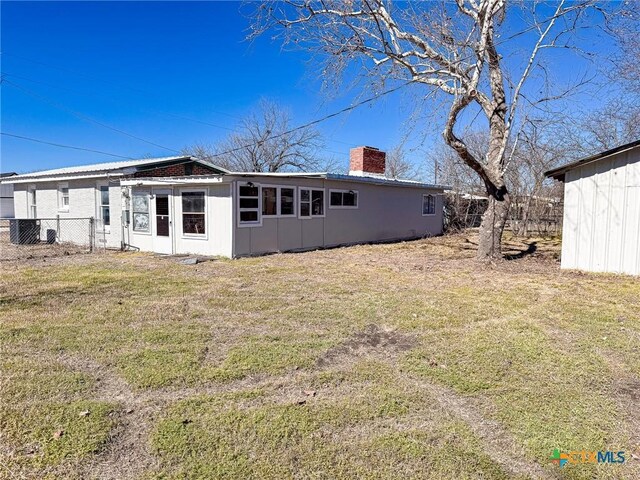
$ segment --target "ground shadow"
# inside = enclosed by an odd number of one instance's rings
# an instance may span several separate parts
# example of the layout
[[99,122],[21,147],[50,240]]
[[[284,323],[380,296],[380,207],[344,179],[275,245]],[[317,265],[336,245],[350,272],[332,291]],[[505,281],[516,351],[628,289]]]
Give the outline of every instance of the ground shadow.
[[518,253],[510,254],[505,254],[504,257],[507,260],[514,260],[523,258],[527,256],[527,255],[531,255],[535,253],[538,249],[536,240],[533,242],[529,243],[526,249],[518,251]]

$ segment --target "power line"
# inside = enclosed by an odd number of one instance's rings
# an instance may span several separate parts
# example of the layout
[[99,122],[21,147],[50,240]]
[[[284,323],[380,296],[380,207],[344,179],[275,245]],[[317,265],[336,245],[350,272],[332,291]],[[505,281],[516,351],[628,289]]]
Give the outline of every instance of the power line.
[[2,83],[8,84],[20,90],[29,95],[70,114],[82,120],[99,125],[100,126],[145,143],[176,153],[180,153],[179,150],[164,146],[148,140],[115,127],[110,126],[95,119],[64,106],[43,96],[21,86],[7,79],[2,79]]
[[221,152],[208,155],[211,157],[218,157],[239,151],[248,148],[262,144],[266,141],[284,136],[309,127],[335,117],[364,105],[372,102],[382,97],[399,90],[414,82],[410,80],[398,86],[382,92],[379,94],[361,101],[315,120],[311,121],[275,135],[270,136],[261,141],[250,143]]
[[0,132],[0,135],[21,139],[44,144],[50,145],[58,147],[84,151],[125,159],[129,160],[133,158],[111,153],[93,149],[62,144],[47,141],[31,137],[23,136],[10,133],[6,132]]
[[[7,52],[1,51],[0,55],[5,55],[50,68],[80,76],[106,84],[111,85],[138,93],[142,93],[151,97],[156,97],[152,95],[149,95],[149,91],[142,90],[125,84],[106,80],[102,77],[97,77],[78,71],[54,65],[37,60]],[[230,113],[214,110],[210,110],[214,113],[238,120],[242,119],[236,115],[228,114]],[[158,96],[156,99],[160,99]],[[196,121],[198,120],[190,119]]]
[[[166,117],[176,118],[180,119],[237,133],[238,130],[203,120],[190,117],[183,115],[160,111],[153,109],[143,108],[142,110],[149,113]],[[0,75],[16,78],[48,87],[55,88],[74,93],[100,99],[107,100],[103,97],[94,94],[87,91],[81,91],[33,79],[25,76],[3,71]],[[330,138],[324,139],[329,142],[353,146],[352,142],[346,142]],[[346,152],[337,152],[334,150],[323,149],[327,152],[342,155]],[[233,118],[242,119],[238,117],[212,110],[214,113],[218,113],[229,116]],[[16,82],[11,82],[13,86],[17,86]],[[112,99],[108,99],[111,103],[115,103]]]
[[[414,80],[409,80],[397,86],[337,111],[317,119],[298,126],[276,135],[269,136],[265,140],[251,143],[221,152],[209,155],[212,157],[217,157],[231,153],[254,146],[258,146],[268,140],[278,138],[317,124],[340,115],[376,100],[391,93],[393,93],[414,82]],[[163,146],[128,133],[122,130],[110,126],[60,105],[14,83],[3,78],[1,83],[7,83],[37,98],[58,108],[68,112],[81,119],[95,123],[101,126],[146,143],[171,151],[178,153],[180,151]],[[101,151],[53,143],[6,133],[1,134],[60,147],[88,151],[123,158],[131,158]],[[498,45],[506,42],[533,29],[534,25],[521,31],[511,35],[503,40],[495,43]],[[68,69],[52,66],[47,64],[4,52],[0,52],[0,54],[13,56],[54,68],[69,71]],[[473,57],[470,55],[465,58],[460,58],[451,62],[451,64],[456,64]],[[544,20],[542,24],[561,16],[561,15],[557,14]],[[572,9],[567,9],[562,15],[566,13]]]

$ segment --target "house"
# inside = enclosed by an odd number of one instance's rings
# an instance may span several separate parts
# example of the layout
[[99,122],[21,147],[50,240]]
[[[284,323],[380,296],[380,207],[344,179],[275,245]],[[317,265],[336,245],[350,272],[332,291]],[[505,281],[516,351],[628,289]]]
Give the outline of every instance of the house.
[[547,176],[564,182],[564,204],[562,250],[561,264],[563,268],[600,272],[612,272],[640,275],[640,140],[576,161],[576,162],[546,172]]
[[206,175],[224,173],[226,170],[187,156],[171,157],[114,162],[63,168],[17,175],[3,180],[2,184],[12,184],[14,189],[14,206],[16,218],[51,219],[95,218],[95,237],[100,239],[106,248],[122,248],[128,228],[126,222],[122,221],[124,196],[120,181],[124,178],[136,178],[137,176]]
[[264,173],[232,172],[192,157],[174,157],[65,168],[15,176],[9,180],[15,187],[15,209],[17,218],[70,217],[96,217],[96,234],[108,247],[136,249],[166,254],[193,254],[235,257],[287,251],[295,251],[351,244],[409,239],[442,234],[442,186],[384,178],[385,153],[372,147],[360,147],[351,150],[349,175],[329,173]]
[[[14,209],[13,186],[12,184],[0,184],[0,218],[14,218]],[[16,172],[8,172],[4,173],[0,173],[0,180],[5,179],[16,175]]]

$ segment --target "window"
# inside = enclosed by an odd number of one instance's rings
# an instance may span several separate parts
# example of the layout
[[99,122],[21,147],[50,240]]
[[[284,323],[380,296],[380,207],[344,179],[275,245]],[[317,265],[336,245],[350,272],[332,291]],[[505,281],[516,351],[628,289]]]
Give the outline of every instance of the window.
[[294,203],[295,195],[295,188],[285,188],[283,187],[279,189],[280,197],[279,206],[280,204],[280,216],[291,216],[295,215],[295,201]]
[[277,187],[262,187],[262,216],[275,216],[278,214],[277,209],[278,205],[277,200]]
[[68,184],[60,184],[58,188],[58,209],[62,211],[69,211],[69,191]]
[[300,218],[320,217],[324,216],[324,190],[318,189],[300,188],[299,205]]
[[238,200],[239,222],[242,225],[250,226],[251,225],[260,225],[261,221],[260,214],[260,207],[259,186],[249,182],[244,185],[239,184],[238,189]]
[[330,208],[358,208],[358,192],[351,190],[330,190]]
[[295,216],[295,188],[289,187],[262,186],[262,215],[267,217],[272,216]]
[[99,186],[99,190],[100,214],[100,218],[102,222],[105,229],[110,226],[110,213],[109,188],[107,185]]
[[37,218],[36,192],[36,188],[35,186],[31,186],[28,190],[29,213],[31,218]]
[[149,232],[149,197],[147,192],[134,192],[132,197],[133,217],[133,230],[137,232]]
[[423,195],[422,215],[434,215],[435,213],[435,196],[433,195]]
[[205,204],[205,191],[199,191],[197,192],[182,192],[182,212],[183,234],[196,235],[204,235],[206,232],[205,223],[206,225]]

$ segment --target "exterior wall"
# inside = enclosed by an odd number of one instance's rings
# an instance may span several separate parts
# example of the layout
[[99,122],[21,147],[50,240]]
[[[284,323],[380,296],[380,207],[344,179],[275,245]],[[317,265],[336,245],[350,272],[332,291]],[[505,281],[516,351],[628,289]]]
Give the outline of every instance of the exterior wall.
[[568,171],[565,176],[565,195],[562,254],[561,264],[563,268],[600,272],[610,272],[640,275],[640,149],[636,148],[590,164]]
[[13,184],[0,184],[0,218],[14,218],[14,200],[13,196],[14,190]]
[[[31,184],[15,184],[14,194],[15,218],[31,218],[28,197],[28,189],[33,185],[36,189],[36,198],[37,218],[61,219],[70,218],[88,218],[92,217],[96,219],[96,240],[99,245],[103,245],[109,248],[121,248],[121,191],[119,183],[110,183],[93,179],[75,180],[65,182],[35,182]],[[99,205],[99,192],[98,188],[99,184],[109,185],[111,226],[104,229],[100,220]],[[61,183],[69,187],[69,208],[65,210],[59,207],[59,187]],[[68,238],[61,237],[62,241],[80,241],[84,232],[74,232],[69,225]]]
[[[377,185],[364,183],[318,179],[264,178],[256,177],[245,180],[264,186],[272,185],[321,188],[325,190],[325,216],[317,218],[262,218],[262,226],[240,226],[237,212],[234,216],[234,256],[253,255],[274,252],[309,249],[359,243],[399,240],[441,234],[443,222],[442,213],[442,191],[414,187]],[[342,190],[353,190],[358,192],[358,208],[330,208],[330,193],[331,189]],[[435,215],[422,216],[422,195],[432,193],[436,198]],[[237,184],[246,182],[239,180],[234,182],[233,195],[236,196]],[[296,190],[296,213],[299,206],[298,195]]]
[[[171,246],[171,253],[180,254],[218,255],[228,257],[232,257],[232,217],[230,185],[223,183],[203,186],[196,185],[165,187],[134,187],[130,190],[131,195],[135,192],[145,192],[150,195],[169,190],[170,194]],[[205,236],[183,235],[181,193],[185,191],[205,191]],[[149,202],[150,232],[134,232],[132,222],[127,229],[127,244],[143,251],[160,251],[156,234],[155,209],[155,203],[150,196]]]

